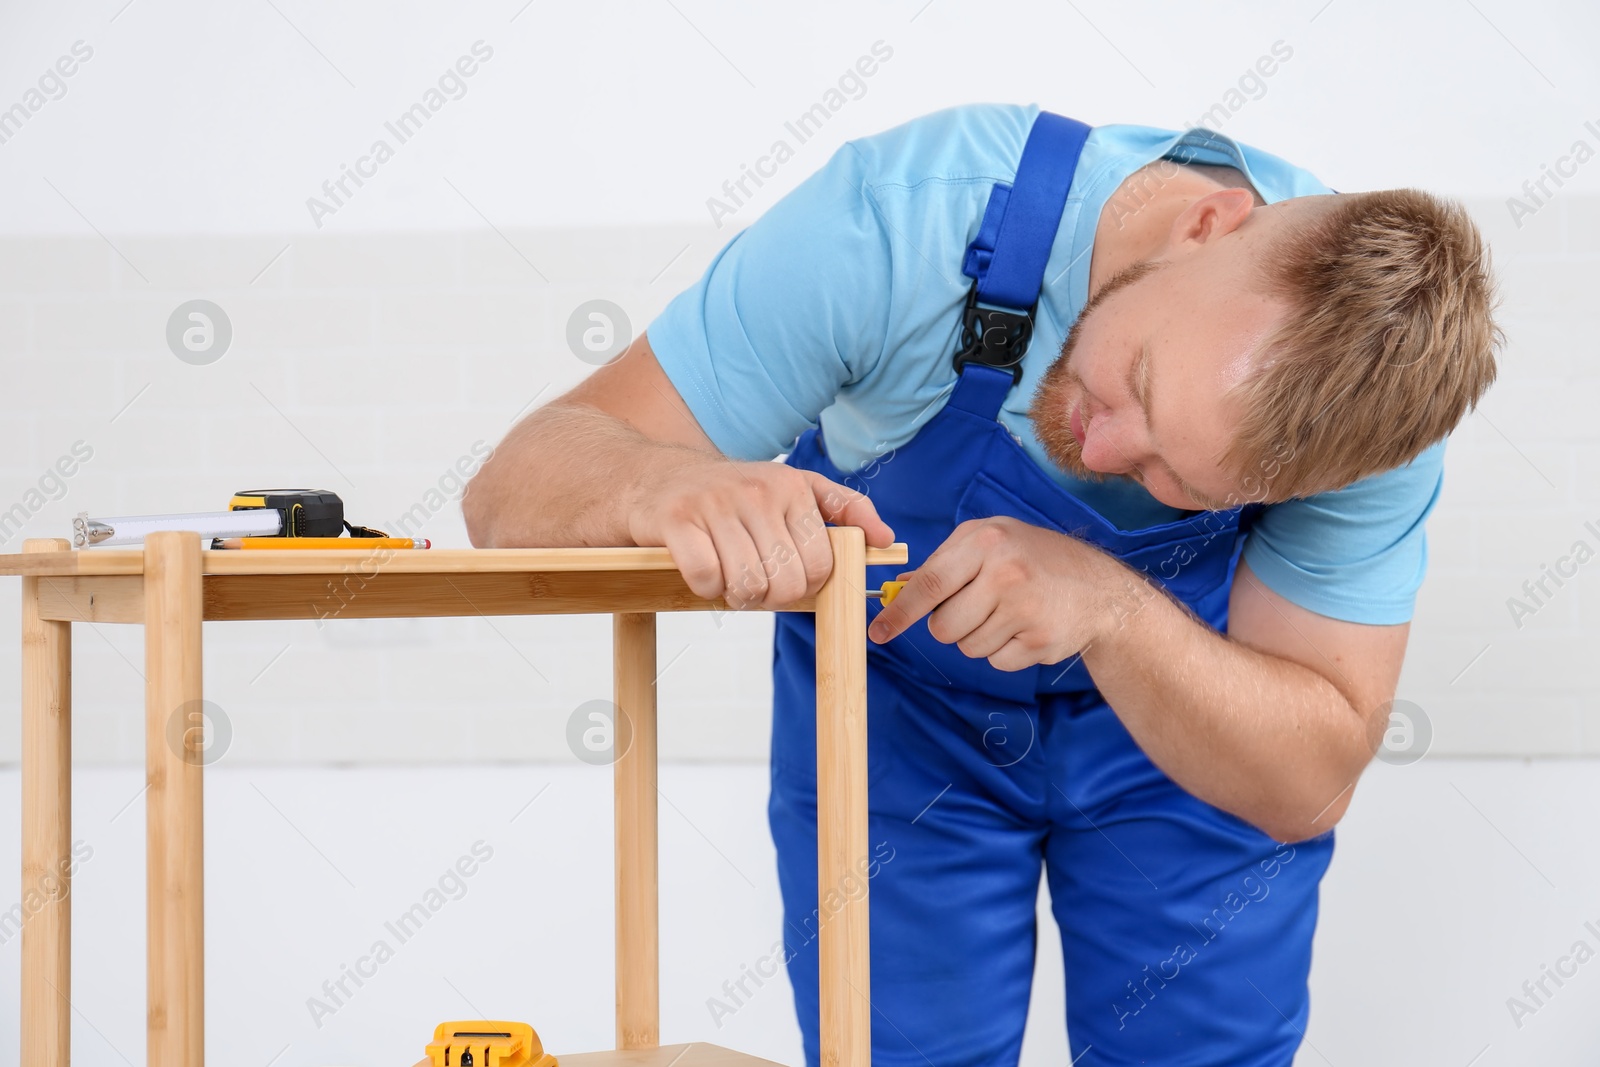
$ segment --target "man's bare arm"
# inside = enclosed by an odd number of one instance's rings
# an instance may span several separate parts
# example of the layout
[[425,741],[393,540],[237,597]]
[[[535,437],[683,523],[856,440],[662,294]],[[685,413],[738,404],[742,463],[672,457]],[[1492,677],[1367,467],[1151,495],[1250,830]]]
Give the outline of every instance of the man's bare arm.
[[478,547],[616,546],[633,544],[626,521],[640,484],[649,484],[652,470],[659,462],[674,466],[720,456],[659,365],[642,333],[619,358],[601,367],[567,393],[528,415],[510,430],[468,488],[461,504],[471,540]]
[[1356,781],[1381,739],[1407,643],[1409,625],[1363,625],[1320,616],[1270,590],[1241,561],[1232,588],[1228,637],[1217,634],[1163,596],[1147,592],[1142,606],[1084,652],[1084,659],[1102,693],[1152,760],[1188,791],[1248,820],[1279,840],[1301,840],[1334,826],[1348,808]]
[[507,435],[469,485],[462,504],[470,538],[477,547],[656,545],[668,547],[691,589],[703,598],[726,596],[732,604],[773,608],[815,593],[832,567],[827,537],[817,535],[826,521],[863,526],[869,545],[888,546],[893,535],[866,498],[815,473],[768,462],[733,461],[718,451],[690,412],[641,334],[617,360],[600,368],[571,391],[523,419]]

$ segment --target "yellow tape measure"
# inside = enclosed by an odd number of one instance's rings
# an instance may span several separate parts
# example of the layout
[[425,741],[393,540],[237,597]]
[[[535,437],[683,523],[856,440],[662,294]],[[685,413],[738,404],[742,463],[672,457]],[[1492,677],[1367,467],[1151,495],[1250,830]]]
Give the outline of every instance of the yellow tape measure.
[[441,1023],[436,1027],[433,1041],[429,1043],[426,1050],[431,1067],[558,1067],[557,1059],[544,1051],[539,1037],[528,1023],[490,1020],[469,1020]]

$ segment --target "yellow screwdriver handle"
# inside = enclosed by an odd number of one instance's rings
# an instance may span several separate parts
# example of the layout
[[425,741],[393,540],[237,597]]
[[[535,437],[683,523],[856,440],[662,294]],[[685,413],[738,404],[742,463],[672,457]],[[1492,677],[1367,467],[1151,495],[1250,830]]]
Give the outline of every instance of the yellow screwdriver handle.
[[907,581],[885,581],[882,585],[882,589],[880,601],[881,605],[887,607],[898,595],[908,583]]

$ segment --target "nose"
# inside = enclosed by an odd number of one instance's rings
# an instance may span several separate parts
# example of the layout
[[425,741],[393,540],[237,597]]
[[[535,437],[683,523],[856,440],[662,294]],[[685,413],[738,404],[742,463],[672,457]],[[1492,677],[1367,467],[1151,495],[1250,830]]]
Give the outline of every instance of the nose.
[[1114,421],[1102,415],[1091,419],[1085,430],[1085,439],[1082,449],[1082,458],[1085,465],[1096,471],[1111,474],[1124,474],[1133,466],[1126,448],[1118,438]]

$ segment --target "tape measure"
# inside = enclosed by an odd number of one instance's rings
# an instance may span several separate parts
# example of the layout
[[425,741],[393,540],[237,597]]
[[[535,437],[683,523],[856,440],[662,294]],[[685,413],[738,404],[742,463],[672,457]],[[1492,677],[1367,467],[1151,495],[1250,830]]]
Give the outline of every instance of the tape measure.
[[434,1039],[426,1048],[430,1067],[558,1067],[557,1059],[545,1051],[537,1034],[528,1023],[503,1021],[473,1020],[441,1023],[435,1028]]
[[352,525],[344,520],[343,503],[336,493],[325,490],[297,489],[260,489],[240,491],[234,494],[229,503],[229,511],[276,510],[282,515],[281,532],[276,536],[291,537],[337,537],[348,529],[352,537],[385,537],[386,533],[372,528]]
[[347,530],[352,538],[386,538],[384,531],[351,524],[344,519],[342,499],[334,492],[318,489],[261,489],[236,492],[225,512],[127,516],[92,518],[85,511],[73,520],[75,546],[140,544],[148,533],[165,530],[192,530],[215,543],[223,539],[252,537],[287,538],[337,538]]
[[261,489],[240,491],[234,494],[228,505],[228,511],[273,510],[280,512],[282,520],[279,536],[337,536],[343,533],[343,502],[337,494],[323,490]]

